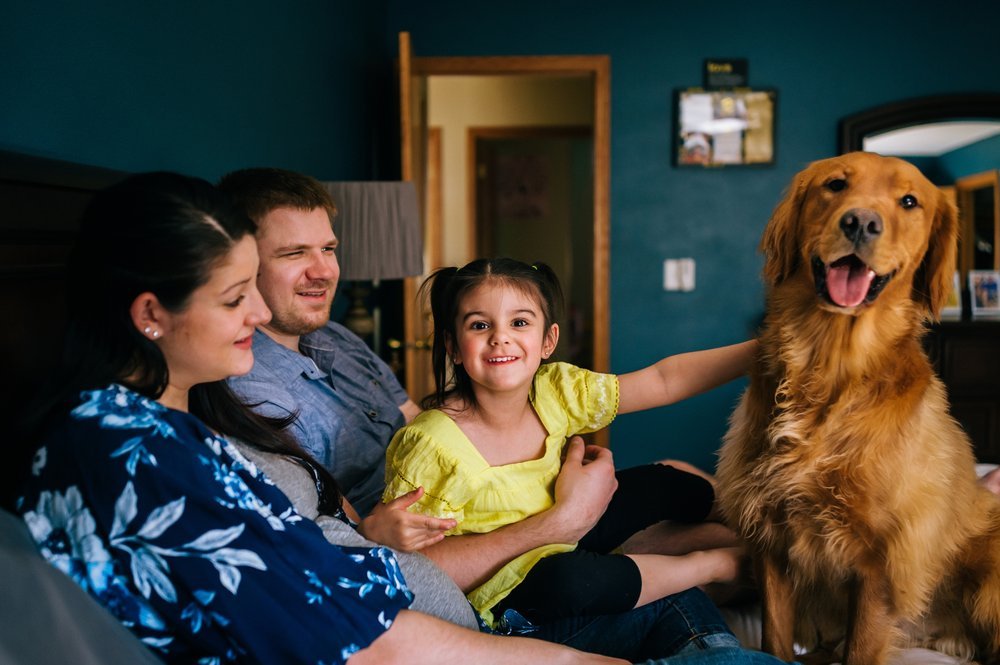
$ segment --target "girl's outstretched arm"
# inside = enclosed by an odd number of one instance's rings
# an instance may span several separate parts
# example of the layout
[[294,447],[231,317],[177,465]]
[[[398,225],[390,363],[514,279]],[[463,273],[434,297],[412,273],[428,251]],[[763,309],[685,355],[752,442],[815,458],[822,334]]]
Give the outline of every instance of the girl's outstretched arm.
[[749,370],[757,349],[757,340],[750,340],[739,344],[669,356],[646,368],[619,376],[619,413],[627,413],[675,403],[731,381],[745,374]]

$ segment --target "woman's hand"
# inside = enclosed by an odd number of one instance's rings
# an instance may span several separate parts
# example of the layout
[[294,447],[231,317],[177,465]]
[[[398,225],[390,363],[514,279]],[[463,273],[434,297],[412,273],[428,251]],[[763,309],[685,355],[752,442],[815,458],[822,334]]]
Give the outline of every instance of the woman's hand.
[[358,531],[368,539],[401,551],[416,551],[441,541],[445,536],[445,532],[457,526],[457,521],[453,519],[442,519],[409,512],[408,508],[422,497],[424,492],[422,486],[399,497],[388,503],[378,503],[371,512],[358,526]]

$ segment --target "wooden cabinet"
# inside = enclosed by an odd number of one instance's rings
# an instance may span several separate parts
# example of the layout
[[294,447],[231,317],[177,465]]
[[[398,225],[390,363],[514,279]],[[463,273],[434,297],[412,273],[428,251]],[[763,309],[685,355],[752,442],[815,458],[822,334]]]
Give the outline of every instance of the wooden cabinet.
[[952,414],[961,424],[973,442],[977,458],[981,462],[1000,463],[1000,321],[978,321],[944,321],[933,326],[925,339],[925,345],[939,375],[947,387]]

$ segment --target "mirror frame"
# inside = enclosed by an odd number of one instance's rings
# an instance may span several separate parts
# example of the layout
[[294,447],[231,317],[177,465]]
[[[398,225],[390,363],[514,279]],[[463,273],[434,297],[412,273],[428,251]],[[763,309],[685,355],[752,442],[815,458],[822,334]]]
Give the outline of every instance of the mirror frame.
[[941,95],[904,100],[875,107],[843,118],[839,123],[838,138],[839,153],[844,153],[862,149],[864,137],[870,134],[932,122],[938,122],[950,119],[1000,119],[1000,93],[969,93],[971,94]]

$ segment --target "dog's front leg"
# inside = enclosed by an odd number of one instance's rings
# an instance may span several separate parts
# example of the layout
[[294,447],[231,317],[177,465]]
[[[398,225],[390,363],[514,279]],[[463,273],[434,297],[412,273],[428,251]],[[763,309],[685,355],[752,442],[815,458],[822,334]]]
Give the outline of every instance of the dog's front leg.
[[791,661],[794,656],[794,601],[792,595],[792,586],[783,563],[765,555],[758,560],[758,578],[763,599],[762,620],[762,648],[783,661]]
[[861,574],[855,577],[851,585],[849,593],[848,622],[843,665],[881,665],[885,663],[893,643],[897,628],[889,608],[889,589],[884,575],[870,576]]

